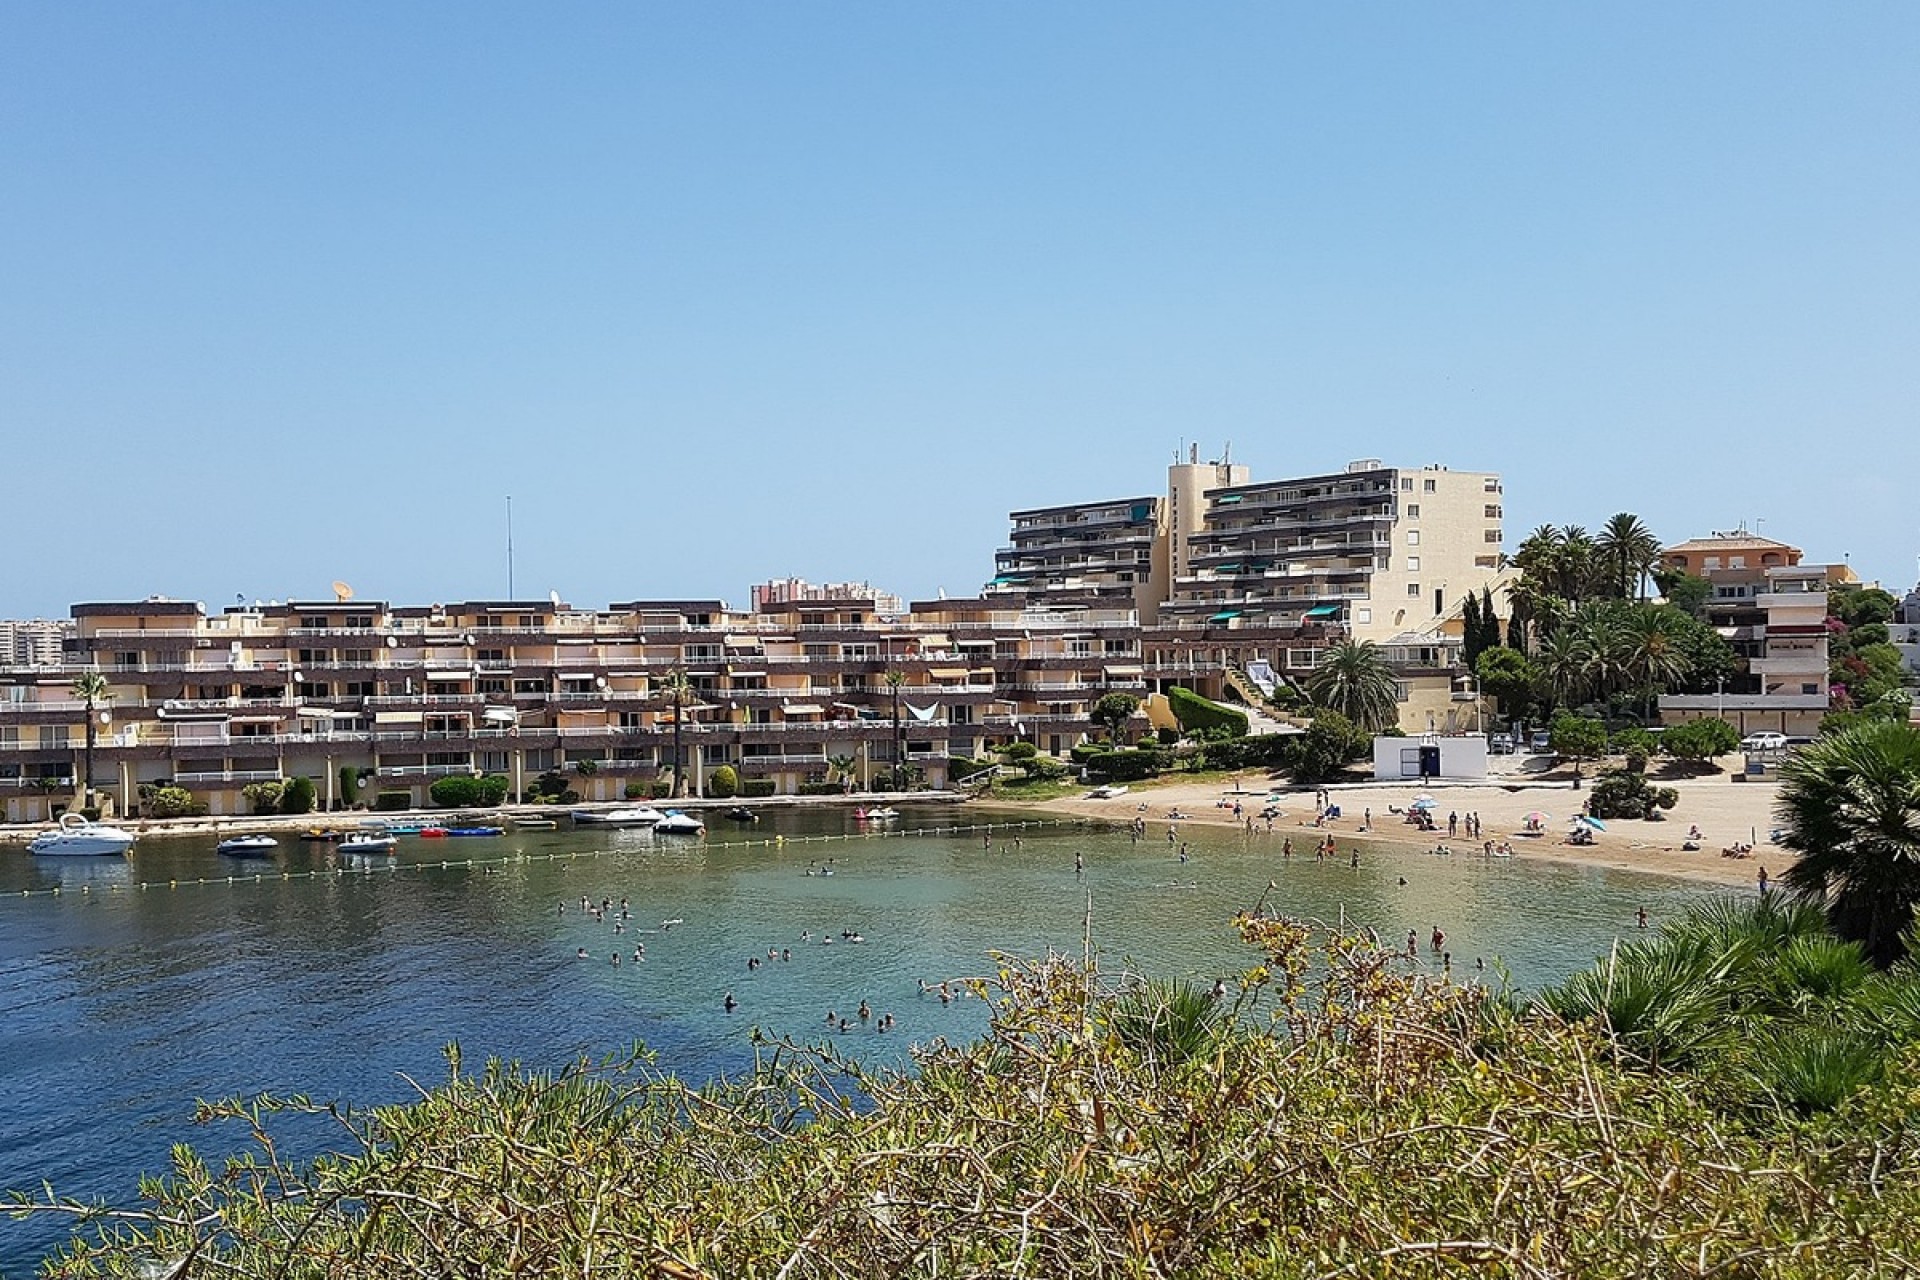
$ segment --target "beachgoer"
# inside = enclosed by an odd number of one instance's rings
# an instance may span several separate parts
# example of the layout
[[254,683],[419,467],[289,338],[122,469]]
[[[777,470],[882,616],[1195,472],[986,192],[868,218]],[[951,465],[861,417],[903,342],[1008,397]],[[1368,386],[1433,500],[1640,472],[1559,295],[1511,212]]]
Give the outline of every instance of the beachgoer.
[[1406,951],[1408,958],[1416,958],[1418,954],[1417,930],[1410,928],[1407,936]]
[[734,1011],[737,1007],[737,1003],[732,992],[728,991],[723,1002],[723,1008],[730,1013]]
[[1645,930],[1648,926],[1648,913],[1645,907],[1642,906],[1637,909],[1637,927]]
[[1436,952],[1441,951],[1445,940],[1445,934],[1437,924],[1433,928],[1431,938],[1431,949]]

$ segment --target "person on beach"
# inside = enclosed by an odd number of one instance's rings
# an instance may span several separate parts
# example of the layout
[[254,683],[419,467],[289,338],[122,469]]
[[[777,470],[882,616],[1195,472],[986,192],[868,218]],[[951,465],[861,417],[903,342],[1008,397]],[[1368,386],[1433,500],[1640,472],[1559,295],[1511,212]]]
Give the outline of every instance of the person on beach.
[[1637,909],[1637,927],[1644,930],[1648,927],[1648,913],[1645,907],[1642,906]]
[[1075,871],[1077,876],[1083,873],[1084,869],[1084,859],[1081,852],[1076,851],[1074,858]]
[[1407,936],[1406,949],[1407,958],[1416,959],[1418,955],[1418,945],[1417,930],[1410,928]]
[[1435,952],[1441,952],[1444,945],[1446,936],[1436,923],[1433,927],[1431,937],[1431,949]]
[[1758,868],[1758,886],[1760,894],[1763,896],[1767,893],[1769,885],[1769,878],[1765,867],[1763,865]]
[[1293,854],[1293,845],[1290,836],[1283,839],[1283,844],[1282,853],[1283,859],[1290,859]]

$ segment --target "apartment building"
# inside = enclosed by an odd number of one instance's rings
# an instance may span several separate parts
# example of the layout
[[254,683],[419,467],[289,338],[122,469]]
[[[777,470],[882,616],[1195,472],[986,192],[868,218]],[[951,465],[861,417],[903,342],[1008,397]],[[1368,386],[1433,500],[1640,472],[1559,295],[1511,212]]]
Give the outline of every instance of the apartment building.
[[[1858,579],[1846,565],[1802,565],[1797,549],[1763,551],[1780,559],[1757,569],[1746,563],[1714,566],[1699,561],[1706,577],[1716,585],[1716,603],[1723,633],[1734,630],[1747,657],[1748,674],[1711,694],[1661,696],[1659,703],[1662,720],[1670,724],[1711,716],[1728,720],[1743,736],[1766,730],[1792,735],[1814,735],[1829,706],[1828,593],[1832,586]],[[1726,585],[1740,589],[1740,596],[1720,598],[1718,573],[1734,575]]]
[[773,605],[804,601],[821,602],[825,601],[862,600],[870,601],[881,614],[897,615],[906,612],[905,602],[898,595],[880,590],[867,583],[831,583],[815,584],[799,578],[785,578],[754,585],[750,591],[751,607],[757,611]]
[[67,621],[35,619],[31,620],[0,620],[0,664],[20,666],[57,666],[62,663],[64,648],[74,634],[73,624]]
[[[296,776],[312,777],[322,806],[347,807],[384,791],[404,791],[422,805],[433,780],[455,774],[504,774],[516,795],[547,770],[563,771],[586,800],[618,800],[628,784],[660,781],[672,770],[676,714],[692,787],[723,763],[786,794],[845,765],[863,782],[903,761],[935,787],[946,783],[949,757],[975,758],[1016,736],[1061,754],[1089,731],[1092,706],[1108,690],[1146,691],[1132,609],[1010,609],[990,599],[924,601],[898,617],[868,600],[795,600],[737,612],[720,600],[630,601],[591,611],[546,601],[488,601],[409,607],[378,601],[286,602],[207,613],[198,603],[157,600],[75,605],[77,650],[58,668],[0,664],[0,801],[8,821],[34,821],[73,800],[85,730],[85,708],[70,695],[74,675],[97,670],[110,685],[98,709],[95,784],[123,814],[134,809],[143,783],[184,785],[218,814],[242,813],[247,784]],[[661,683],[670,671],[685,674],[695,697],[677,709]]]
[[1357,639],[1401,643],[1441,628],[1466,596],[1492,584],[1499,570],[1503,537],[1502,482],[1497,474],[1453,471],[1436,465],[1409,471],[1366,459],[1332,474],[1236,485],[1207,491],[1203,528],[1189,538],[1188,572],[1176,578],[1161,616],[1171,621],[1246,626],[1280,621],[1338,621]]
[[996,552],[994,578],[983,590],[984,597],[1016,599],[1034,608],[1129,609],[1146,621],[1152,621],[1167,593],[1169,540],[1166,504],[1158,497],[1148,496],[1012,511],[1010,544]]

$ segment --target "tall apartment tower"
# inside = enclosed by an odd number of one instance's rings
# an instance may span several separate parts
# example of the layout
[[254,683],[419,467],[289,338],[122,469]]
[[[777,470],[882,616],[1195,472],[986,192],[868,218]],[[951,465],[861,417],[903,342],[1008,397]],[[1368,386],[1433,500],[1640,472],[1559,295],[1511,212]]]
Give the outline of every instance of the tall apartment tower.
[[1203,528],[1187,536],[1164,615],[1171,621],[1258,625],[1296,621],[1339,622],[1357,639],[1381,641],[1436,629],[1461,608],[1465,596],[1491,584],[1499,569],[1503,537],[1502,484],[1498,474],[1454,471],[1436,465],[1406,470],[1364,459],[1337,473],[1250,484],[1243,481],[1204,492]]

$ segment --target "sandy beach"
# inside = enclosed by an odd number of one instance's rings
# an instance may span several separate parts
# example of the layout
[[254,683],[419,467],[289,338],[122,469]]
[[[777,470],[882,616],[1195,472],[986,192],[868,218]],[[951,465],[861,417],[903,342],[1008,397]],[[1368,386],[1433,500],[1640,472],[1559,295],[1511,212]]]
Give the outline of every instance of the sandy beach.
[[[1657,779],[1680,792],[1678,804],[1659,822],[1609,819],[1591,846],[1568,844],[1570,821],[1586,796],[1565,777],[1541,780],[1499,779],[1472,785],[1337,784],[1327,788],[1329,804],[1340,807],[1341,815],[1317,826],[1314,790],[1281,786],[1268,790],[1259,774],[1247,773],[1238,782],[1161,780],[1133,785],[1126,794],[1106,800],[1075,796],[1044,802],[1044,810],[1129,822],[1141,816],[1154,836],[1162,839],[1172,809],[1183,813],[1180,825],[1235,826],[1253,814],[1258,831],[1266,828],[1257,818],[1268,795],[1279,795],[1281,815],[1274,820],[1274,837],[1292,836],[1296,851],[1308,852],[1329,833],[1340,846],[1354,837],[1429,849],[1444,843],[1459,855],[1477,854],[1484,840],[1509,842],[1517,859],[1547,859],[1731,885],[1755,885],[1761,866],[1773,878],[1791,864],[1793,854],[1768,842],[1777,783],[1770,780],[1733,782],[1726,772],[1690,779]],[[1433,797],[1439,834],[1422,831],[1405,821],[1405,810],[1422,794]],[[1535,811],[1551,815],[1540,835],[1524,834],[1526,815]],[[1753,842],[1754,854],[1744,858],[1723,857],[1722,850],[1736,842]],[[1691,825],[1701,829],[1701,849],[1687,852],[1680,847]],[[1479,841],[1466,837],[1464,819],[1477,813],[1484,831]],[[1462,817],[1459,835],[1446,835],[1449,813]],[[1231,806],[1236,799],[1244,808],[1238,819]]]

